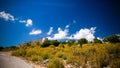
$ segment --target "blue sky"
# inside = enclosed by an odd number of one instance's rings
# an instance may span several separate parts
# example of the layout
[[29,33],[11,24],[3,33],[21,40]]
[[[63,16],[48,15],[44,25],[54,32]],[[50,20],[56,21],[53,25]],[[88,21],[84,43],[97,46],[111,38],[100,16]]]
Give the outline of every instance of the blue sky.
[[96,37],[103,38],[112,34],[120,34],[120,10],[120,5],[118,0],[0,0],[0,45],[5,46],[17,45],[28,41],[38,40],[42,38],[47,37],[50,39],[59,39],[57,40],[66,39],[78,39],[84,37],[91,41],[94,38],[98,38]]

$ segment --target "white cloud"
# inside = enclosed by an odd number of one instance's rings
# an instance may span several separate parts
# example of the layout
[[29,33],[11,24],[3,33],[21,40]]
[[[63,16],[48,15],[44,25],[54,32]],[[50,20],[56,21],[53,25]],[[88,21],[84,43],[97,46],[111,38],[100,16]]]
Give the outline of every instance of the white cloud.
[[4,12],[6,11],[1,11],[0,14],[0,18],[2,18],[6,20],[6,21],[10,20],[11,21],[16,21],[21,23],[25,23],[25,26],[28,27],[33,25],[32,20],[30,19],[25,20],[21,20],[17,18],[13,18],[15,17],[9,13]]
[[[6,20],[6,21],[10,21],[8,20],[13,21],[14,21],[22,23],[24,23],[26,27],[32,26],[33,24],[32,20],[30,19],[25,20],[21,20],[18,18],[14,18],[14,16],[9,13],[4,12],[6,11],[1,11],[0,14],[0,18],[2,18]],[[29,34],[30,35],[37,35],[42,33],[42,31],[38,29],[37,30],[33,29]]]
[[29,34],[30,35],[37,35],[42,33],[42,30],[36,29],[37,30],[33,29],[32,30]]
[[51,35],[51,34],[53,31],[53,27],[50,27],[49,32],[46,34],[50,35]]
[[69,28],[69,24],[68,26],[67,24],[65,28]]
[[20,23],[26,23],[26,20],[19,20]]
[[67,29],[63,30],[60,28],[58,28],[58,33],[55,34],[53,38],[56,39],[63,39],[67,36],[68,30]]
[[27,28],[28,26],[32,26],[32,20],[30,19],[28,19],[26,23]]
[[59,32],[53,35],[55,36],[51,37],[46,37],[50,40],[54,40],[58,39],[58,40],[62,39],[66,39],[69,31],[67,30],[69,29],[62,30],[59,26],[58,31]]
[[15,20],[14,16],[8,13],[5,13],[5,11],[1,11],[0,13],[0,17],[6,20],[7,22],[9,20],[14,21]]
[[92,27],[89,29],[87,28],[81,29],[74,34],[73,34],[70,36],[68,36],[68,33],[69,31],[66,27],[63,31],[59,26],[58,30],[58,33],[55,33],[53,37],[46,37],[50,40],[55,40],[68,39],[78,39],[76,40],[83,38],[85,38],[89,41],[94,41],[92,40],[96,37],[94,35],[96,27]]
[[75,33],[77,34],[73,34],[70,38],[76,39],[85,38],[89,41],[94,41],[92,40],[96,37],[94,35],[96,27],[91,27],[90,29],[84,28],[85,29],[81,29],[77,32]]
[[96,38],[102,41],[103,39],[99,37]]
[[32,26],[33,24],[31,19],[26,19],[28,20],[19,20],[20,23],[25,23],[26,25],[26,27]]
[[59,26],[58,28],[58,32],[62,30]]

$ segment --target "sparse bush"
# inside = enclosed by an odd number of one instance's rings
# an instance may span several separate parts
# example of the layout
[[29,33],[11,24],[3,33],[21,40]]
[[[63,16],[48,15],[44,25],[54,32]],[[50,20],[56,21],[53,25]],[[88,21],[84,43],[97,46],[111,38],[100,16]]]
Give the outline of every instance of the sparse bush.
[[26,49],[26,57],[31,57],[33,55],[41,55],[41,51],[42,51],[39,46],[35,46],[37,47],[30,47]]
[[57,47],[64,48],[64,43],[63,45],[62,43],[58,45],[59,46]]
[[41,55],[44,60],[49,58],[49,54],[48,53],[44,53]]
[[51,48],[55,48],[55,46],[53,45],[48,46]]
[[115,59],[111,61],[110,66],[112,68],[119,68],[120,66],[120,57],[119,59]]
[[[92,68],[102,68],[108,66],[113,67],[111,68],[115,68],[120,67],[119,64],[120,64],[119,60],[120,62],[120,43],[104,44],[105,43],[101,44],[95,44],[92,46],[91,47],[91,43],[83,45],[82,48],[76,45],[76,44],[69,46],[69,44],[68,43],[64,44],[60,43],[59,46],[56,46],[50,43],[49,47],[44,47],[36,46],[30,47],[33,45],[29,46],[24,46],[18,47],[20,48],[12,52],[12,55],[24,57],[26,57],[24,58],[29,60],[36,61],[40,61],[44,60],[49,59],[49,63],[47,65],[48,68],[64,68],[64,66],[62,62],[64,60],[66,60],[67,64],[71,64],[73,68],[81,67],[85,68],[83,67],[88,67],[88,66]],[[87,65],[88,64],[90,65]]]
[[43,60],[41,56],[36,55],[32,55],[31,58],[32,61],[42,61]]
[[53,58],[55,59],[51,59],[47,65],[48,68],[64,68],[63,62],[59,59]]
[[16,56],[20,56],[25,57],[26,53],[27,52],[23,49],[21,48],[12,52],[12,55]]
[[67,59],[67,55],[65,53],[61,52],[57,52],[56,55],[58,58],[63,58],[64,60]]
[[41,46],[41,43],[40,42],[36,42],[37,45],[40,46]]

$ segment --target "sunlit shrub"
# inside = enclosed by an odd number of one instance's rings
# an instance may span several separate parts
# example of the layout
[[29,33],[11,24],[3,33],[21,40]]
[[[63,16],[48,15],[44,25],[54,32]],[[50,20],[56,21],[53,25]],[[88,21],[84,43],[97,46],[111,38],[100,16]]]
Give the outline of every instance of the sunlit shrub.
[[26,51],[26,57],[31,57],[33,55],[41,55],[41,51],[43,51],[37,46],[38,47],[31,48],[27,48]]
[[32,55],[31,58],[32,61],[42,61],[43,60],[41,56],[36,55]]
[[63,52],[57,52],[56,55],[58,58],[63,58],[65,61],[67,59],[67,55]]
[[12,55],[16,56],[20,56],[24,57],[26,54],[26,50],[25,50],[21,48],[12,52]]
[[55,48],[55,46],[53,45],[48,46],[51,48]]
[[58,47],[60,48],[64,48],[64,44],[59,44]]
[[76,68],[77,67],[83,66],[85,63],[85,58],[82,56],[69,56],[67,59],[67,63],[70,64],[74,65],[72,66]]
[[120,56],[120,44],[119,43],[117,44],[107,44],[106,47],[105,47],[108,53],[108,54],[112,55],[117,58],[118,57]]
[[88,65],[92,68],[102,68],[108,66],[109,66],[113,68],[117,68],[119,66],[119,62],[120,60],[118,60],[120,57],[120,43],[112,44],[104,44],[94,43],[94,45],[91,44],[93,43],[83,44],[82,48],[76,44],[69,46],[68,43],[64,44],[60,43],[58,46],[50,45],[49,46],[49,47],[32,46],[32,43],[31,46],[22,46],[18,48],[20,49],[16,49],[16,50],[12,52],[12,55],[24,57],[27,59],[34,61],[42,61],[48,59],[50,59],[50,61],[47,65],[48,68],[62,68],[64,67],[62,61],[65,60],[67,64],[72,64],[72,66],[73,68],[80,67],[89,67],[85,64],[90,64]]
[[41,55],[44,60],[49,58],[49,54],[48,53],[44,53]]
[[55,59],[51,59],[47,65],[48,68],[64,68],[63,62],[59,59],[53,58]]
[[110,67],[113,68],[119,68],[120,66],[120,58],[118,59],[111,60],[113,61],[110,63]]

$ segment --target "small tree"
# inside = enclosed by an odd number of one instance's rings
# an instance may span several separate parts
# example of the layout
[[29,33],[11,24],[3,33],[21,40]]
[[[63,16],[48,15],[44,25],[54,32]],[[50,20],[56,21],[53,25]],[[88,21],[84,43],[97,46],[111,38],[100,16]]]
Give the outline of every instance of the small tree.
[[48,40],[44,41],[44,43],[40,46],[43,47],[47,47],[52,44],[49,42],[51,41]]
[[12,46],[11,45],[10,50],[17,50],[19,48],[16,46]]
[[88,40],[84,39],[86,38],[82,38],[78,40],[78,45],[79,43],[82,48],[82,45],[88,43]]
[[113,35],[109,36],[103,39],[105,40],[102,41],[106,42],[115,43],[120,43],[120,36],[118,35]]
[[75,42],[75,40],[71,39],[67,41],[69,42],[68,43],[70,46],[74,44]]
[[59,44],[60,43],[56,40],[46,40],[48,41],[44,41],[44,43],[40,46],[44,47],[48,47],[50,45],[58,46]]
[[26,42],[22,45],[28,46],[32,46],[31,45],[32,42]]
[[40,42],[36,42],[36,43],[39,47],[41,44]]
[[5,48],[1,46],[0,46],[0,51],[3,51],[1,50]]
[[58,46],[59,45],[59,41],[55,40],[51,40],[51,45]]
[[96,38],[94,39],[94,43],[102,43],[102,41]]

